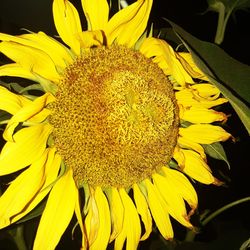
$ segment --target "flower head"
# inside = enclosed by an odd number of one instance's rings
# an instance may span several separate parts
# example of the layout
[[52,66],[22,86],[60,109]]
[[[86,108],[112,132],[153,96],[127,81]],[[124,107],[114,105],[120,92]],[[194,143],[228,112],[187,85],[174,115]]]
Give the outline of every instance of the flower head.
[[[110,242],[114,241],[115,249],[122,249],[126,240],[126,249],[136,249],[140,241],[148,238],[152,230],[153,219],[164,239],[173,239],[173,232],[170,216],[186,227],[192,228],[189,217],[197,207],[197,195],[186,175],[204,184],[218,184],[206,162],[206,156],[202,145],[226,140],[231,136],[222,127],[211,123],[227,120],[226,115],[211,108],[228,101],[221,97],[219,90],[212,85],[193,63],[189,53],[176,53],[167,42],[147,35],[145,31],[153,0],[138,0],[109,18],[109,6],[106,0],[82,0],[82,7],[88,23],[88,31],[82,30],[78,12],[68,0],[53,0],[54,21],[62,43],[41,32],[14,36],[0,33],[0,51],[14,62],[0,67],[0,76],[22,77],[36,82],[35,88],[40,87],[44,93],[39,96],[33,96],[24,89],[22,94],[16,94],[0,86],[0,109],[10,114],[10,119],[1,122],[6,124],[3,136],[6,142],[0,154],[0,175],[6,175],[22,170],[0,198],[0,224],[2,228],[14,223],[31,211],[48,195],[48,199],[40,221],[34,244],[34,249],[54,249],[75,213],[82,233],[82,249],[105,249]],[[177,170],[170,167],[170,161],[176,161]],[[85,197],[80,197],[78,189],[83,189]],[[196,83],[199,78],[202,82]]]

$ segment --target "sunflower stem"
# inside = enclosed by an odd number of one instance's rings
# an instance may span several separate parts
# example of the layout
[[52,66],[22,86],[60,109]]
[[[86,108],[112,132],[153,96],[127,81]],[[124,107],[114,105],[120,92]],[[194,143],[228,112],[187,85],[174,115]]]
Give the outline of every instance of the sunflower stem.
[[218,20],[216,34],[214,42],[219,45],[223,42],[225,30],[226,25],[225,24],[225,7],[223,3],[219,2],[217,4],[218,15],[219,13]]
[[18,225],[14,233],[12,232],[10,232],[10,234],[16,245],[18,249],[19,250],[28,250],[28,249],[25,242],[24,237],[24,226],[22,225]]
[[[220,208],[208,216],[203,220],[202,219],[201,223],[203,227],[207,224],[214,218],[223,212],[232,207],[248,201],[250,201],[250,196],[249,196],[236,201],[230,203]],[[185,239],[185,241],[192,242],[194,239],[196,235],[196,232],[191,230],[187,232]]]

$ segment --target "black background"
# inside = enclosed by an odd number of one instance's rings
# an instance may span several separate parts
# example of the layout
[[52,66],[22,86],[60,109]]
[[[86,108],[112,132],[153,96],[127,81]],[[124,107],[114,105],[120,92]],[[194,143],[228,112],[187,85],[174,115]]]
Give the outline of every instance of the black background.
[[[249,174],[250,162],[249,157],[250,149],[249,137],[241,122],[233,110],[228,104],[224,108],[226,113],[231,115],[227,124],[227,129],[238,140],[235,142],[230,141],[223,143],[228,158],[232,168],[229,172],[225,163],[208,158],[209,162],[215,169],[220,170],[231,179],[226,187],[219,187],[199,185],[195,186],[199,196],[199,211],[201,212],[208,208],[211,212],[230,202],[244,197],[249,196]],[[225,212],[213,220],[202,230],[193,243],[185,243],[187,242],[176,243],[176,250],[189,249],[196,250],[215,250],[223,249],[234,250],[238,249],[242,243],[250,237],[250,218],[249,214],[250,208],[249,203],[244,203]],[[166,27],[166,23],[161,17],[165,17],[173,21],[198,38],[207,41],[213,42],[215,35],[217,20],[217,14],[213,12],[206,12],[207,8],[206,0],[187,0],[183,1],[179,0],[155,0],[150,19],[154,23],[154,27],[158,29]],[[0,31],[11,34],[18,34],[22,33],[21,28],[25,28],[34,32],[43,31],[52,36],[57,35],[53,22],[51,8],[52,0],[0,0]],[[235,14],[234,18],[230,18],[226,31],[224,41],[220,46],[229,54],[236,59],[246,64],[250,65],[250,34],[249,30],[250,18],[249,11],[238,10]],[[149,239],[141,244],[140,249],[166,249],[166,246],[157,234],[153,233]],[[71,240],[70,228],[65,234],[57,248],[60,249],[75,249]],[[4,233],[0,230],[0,249],[15,249],[7,241],[1,238]],[[174,223],[177,239],[183,241],[185,232],[182,227]],[[36,227],[38,219],[31,221],[27,226],[26,233],[27,240],[29,240],[33,227]],[[82,13],[81,8],[80,0],[72,1],[78,9],[82,18],[83,27],[86,27]]]

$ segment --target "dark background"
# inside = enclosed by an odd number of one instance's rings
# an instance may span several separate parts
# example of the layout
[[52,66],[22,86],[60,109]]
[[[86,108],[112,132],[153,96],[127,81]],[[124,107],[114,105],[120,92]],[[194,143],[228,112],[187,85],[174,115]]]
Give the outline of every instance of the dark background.
[[[199,197],[199,212],[201,213],[206,209],[213,211],[231,202],[244,197],[249,196],[249,174],[250,162],[249,157],[250,149],[249,137],[241,122],[230,105],[224,105],[224,109],[226,113],[231,115],[225,128],[236,138],[236,142],[230,141],[223,143],[229,161],[231,165],[231,170],[229,171],[225,163],[221,161],[217,161],[209,158],[209,162],[218,176],[226,182],[227,187],[220,187],[208,186],[195,184]],[[190,243],[183,242],[185,235],[185,230],[174,222],[177,241],[168,247],[175,245],[177,250],[191,249],[194,250],[220,250],[222,249],[233,250],[239,249],[240,245],[250,237],[250,208],[249,203],[244,203],[236,207],[230,209],[217,217],[209,223],[206,227],[201,229],[194,242]],[[150,19],[154,24],[155,29],[159,29],[167,26],[166,22],[161,17],[165,17],[173,21],[198,38],[202,40],[213,42],[215,36],[217,21],[217,13],[211,12],[206,12],[207,8],[207,4],[206,0],[187,0],[183,1],[179,0],[155,0]],[[52,36],[57,35],[53,22],[51,8],[52,0],[0,0],[0,31],[11,34],[19,34],[25,32],[20,29],[25,28],[34,32],[43,31]],[[229,19],[228,25],[226,31],[224,41],[220,46],[230,55],[236,59],[246,64],[250,65],[250,34],[249,30],[250,20],[250,16],[249,11],[238,10],[233,17]],[[164,242],[157,233],[153,233],[149,239],[141,244],[140,249],[168,249]],[[71,242],[71,227],[63,237],[57,249],[73,249],[74,242]],[[32,232],[37,225],[39,218],[28,223],[26,230],[26,237],[28,241],[34,236]],[[0,249],[15,249],[3,237],[4,233],[0,230]],[[85,25],[84,18],[82,14],[80,0],[71,1],[77,7],[82,18],[83,28]],[[223,179],[223,175],[228,176]]]

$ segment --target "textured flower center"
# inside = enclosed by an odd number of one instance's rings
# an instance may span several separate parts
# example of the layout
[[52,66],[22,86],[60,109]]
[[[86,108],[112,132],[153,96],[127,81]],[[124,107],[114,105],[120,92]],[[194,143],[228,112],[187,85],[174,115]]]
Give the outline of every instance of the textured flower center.
[[93,48],[86,52],[67,68],[64,76],[59,85],[55,102],[48,106],[53,112],[49,119],[50,123],[54,126],[53,137],[55,146],[62,157],[66,165],[73,168],[74,177],[78,185],[88,183],[95,186],[110,187],[128,187],[149,177],[162,166],[168,163],[172,155],[176,142],[178,130],[178,110],[171,84],[158,66],[138,52],[121,46],[112,46],[108,48]]

